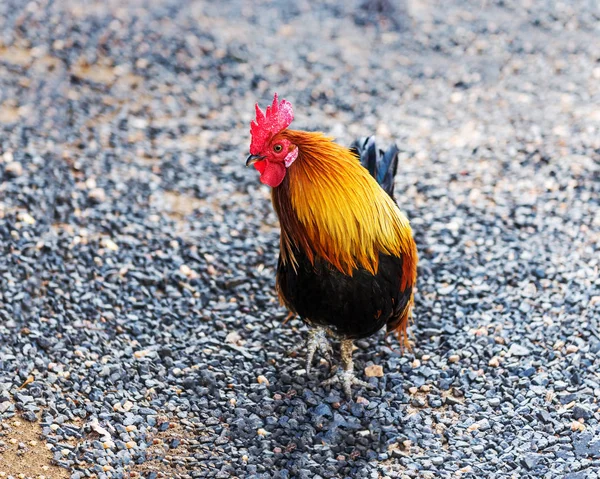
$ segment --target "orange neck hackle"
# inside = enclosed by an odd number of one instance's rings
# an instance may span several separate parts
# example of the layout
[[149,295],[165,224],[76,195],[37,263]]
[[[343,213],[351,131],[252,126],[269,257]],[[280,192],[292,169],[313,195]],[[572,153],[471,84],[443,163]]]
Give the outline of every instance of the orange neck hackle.
[[[361,267],[375,274],[378,269],[379,253],[405,257],[410,262],[416,254],[408,220],[365,168],[361,166],[355,154],[320,133],[285,130],[279,134],[298,147],[298,158],[289,168],[283,183],[272,191],[272,200],[281,224],[281,253],[283,262],[296,266],[294,250],[302,250],[312,263],[319,258],[327,261],[340,271],[350,276],[356,267]],[[404,275],[407,283],[413,283],[413,274]]]

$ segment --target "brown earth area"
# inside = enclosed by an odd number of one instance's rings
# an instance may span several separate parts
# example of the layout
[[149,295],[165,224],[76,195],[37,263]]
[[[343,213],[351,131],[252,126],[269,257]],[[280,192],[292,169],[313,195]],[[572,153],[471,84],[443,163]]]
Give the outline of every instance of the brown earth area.
[[33,478],[38,479],[69,479],[69,474],[67,470],[52,464],[52,454],[41,437],[41,428],[39,423],[26,421],[18,416],[0,423],[0,477],[14,476],[23,479]]

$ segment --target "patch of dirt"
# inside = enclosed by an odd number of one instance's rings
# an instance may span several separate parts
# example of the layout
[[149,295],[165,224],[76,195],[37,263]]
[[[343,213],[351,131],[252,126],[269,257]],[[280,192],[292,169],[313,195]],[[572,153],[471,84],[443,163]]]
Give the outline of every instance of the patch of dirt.
[[71,476],[67,470],[52,464],[52,452],[46,448],[46,444],[41,435],[41,425],[37,422],[30,422],[17,416],[0,423],[0,477],[13,476],[26,479],[32,478],[39,479],[43,476],[47,479],[67,479]]
[[196,210],[205,207],[210,207],[216,209],[217,205],[206,200],[199,199],[193,196],[185,195],[170,191],[161,191],[152,195],[151,201],[152,205],[164,212],[173,219],[182,219],[191,214]]
[[5,62],[10,64],[19,66],[23,67],[28,66],[31,62],[33,58],[31,49],[18,47],[19,46],[12,46],[4,47],[0,45],[0,62]]
[[185,426],[177,422],[170,422],[169,428],[165,431],[158,432],[153,438],[153,443],[147,450],[147,460],[142,464],[137,464],[126,471],[124,477],[128,479],[140,479],[146,477],[151,473],[156,473],[159,479],[189,479],[191,471],[197,471],[206,467],[205,465],[196,461],[194,457],[200,453],[207,457],[219,452],[217,451],[210,451],[195,439],[203,434],[191,424]]
[[19,109],[15,106],[6,103],[1,105],[0,106],[0,123],[7,124],[13,123],[17,122],[20,118],[20,114]]
[[98,64],[90,65],[82,61],[71,69],[71,73],[75,76],[83,80],[109,85],[115,81],[117,75],[114,67],[107,65]]

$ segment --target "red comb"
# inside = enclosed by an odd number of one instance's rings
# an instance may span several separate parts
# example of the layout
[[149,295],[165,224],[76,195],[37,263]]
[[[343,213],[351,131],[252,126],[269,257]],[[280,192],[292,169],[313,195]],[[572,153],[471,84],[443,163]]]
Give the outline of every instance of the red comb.
[[256,120],[252,121],[250,125],[250,130],[252,138],[250,149],[250,154],[259,154],[262,150],[266,142],[273,136],[289,126],[293,119],[293,112],[292,105],[284,99],[279,103],[277,93],[275,93],[272,105],[267,107],[265,113],[259,108],[258,104],[255,105],[256,113]]

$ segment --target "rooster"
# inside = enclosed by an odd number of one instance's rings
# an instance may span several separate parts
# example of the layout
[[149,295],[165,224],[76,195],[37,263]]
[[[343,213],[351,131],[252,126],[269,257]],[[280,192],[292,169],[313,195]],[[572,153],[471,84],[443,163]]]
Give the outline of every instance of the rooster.
[[350,149],[339,145],[322,133],[288,130],[293,118],[293,106],[275,95],[272,105],[264,112],[256,105],[256,119],[251,122],[251,144],[246,166],[253,165],[260,174],[260,181],[272,188],[272,204],[279,219],[281,231],[276,283],[279,299],[291,312],[297,314],[311,327],[308,338],[306,371],[309,375],[315,352],[330,353],[329,336],[341,340],[341,369],[322,384],[340,383],[347,396],[351,397],[351,385],[367,387],[371,385],[355,377],[352,356],[354,340],[371,336],[386,326],[388,332],[395,331],[403,344],[407,344],[407,328],[412,312],[418,257],[409,222],[393,200],[394,179],[398,160],[398,149],[394,146],[384,153],[377,149],[373,137],[357,140]]

